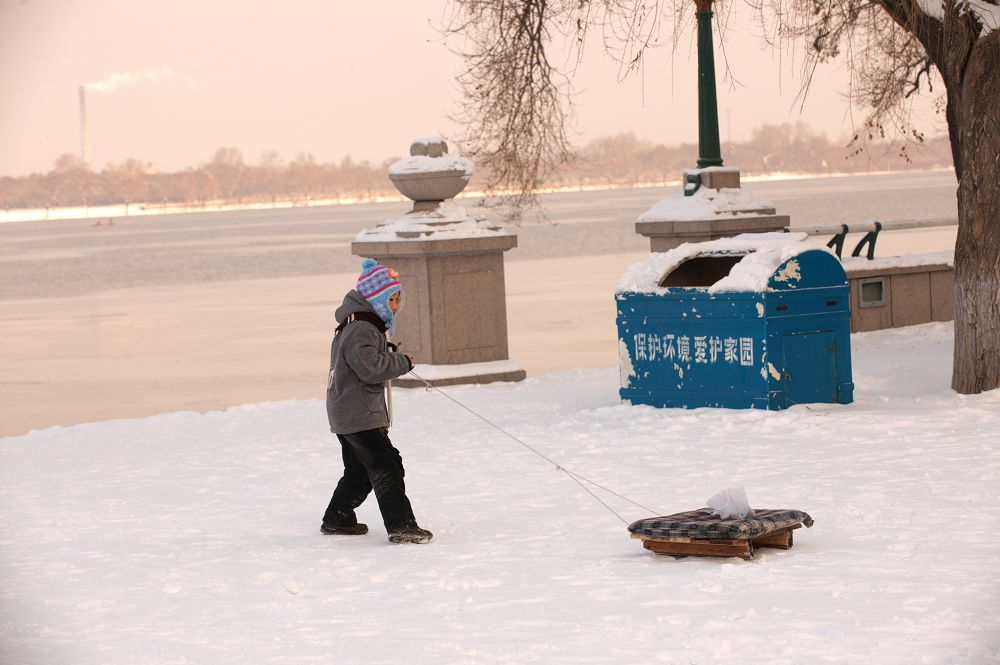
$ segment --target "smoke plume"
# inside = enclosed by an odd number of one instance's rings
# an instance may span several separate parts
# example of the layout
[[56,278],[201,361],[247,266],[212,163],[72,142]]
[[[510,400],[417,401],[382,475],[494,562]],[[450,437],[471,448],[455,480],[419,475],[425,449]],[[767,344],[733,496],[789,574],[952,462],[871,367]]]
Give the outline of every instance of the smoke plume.
[[83,84],[85,88],[90,91],[101,92],[110,92],[120,87],[131,85],[142,82],[159,82],[168,80],[173,77],[173,72],[168,68],[162,68],[158,69],[152,69],[136,73],[129,72],[125,73],[112,73],[101,81]]

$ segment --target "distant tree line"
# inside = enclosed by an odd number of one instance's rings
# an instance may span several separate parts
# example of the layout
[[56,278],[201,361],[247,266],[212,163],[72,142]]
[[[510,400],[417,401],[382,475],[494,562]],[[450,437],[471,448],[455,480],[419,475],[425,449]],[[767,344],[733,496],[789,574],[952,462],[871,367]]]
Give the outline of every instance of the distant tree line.
[[[754,131],[750,140],[745,142],[722,142],[722,155],[727,166],[739,166],[742,176],[756,176],[779,173],[810,174],[859,173],[883,171],[922,170],[951,167],[950,147],[946,136],[926,140],[918,137],[906,144],[892,143],[858,135],[850,141],[833,142],[803,123],[787,124],[763,125]],[[699,148],[696,143],[665,146],[636,138],[633,134],[626,133],[593,140],[580,151],[580,159],[569,166],[555,171],[555,185],[654,183],[679,180],[683,170],[695,167]]]
[[[0,178],[0,209],[47,208],[110,205],[203,205],[211,202],[304,204],[312,200],[363,200],[396,193],[386,174],[392,158],[376,165],[346,157],[339,163],[318,164],[312,155],[302,153],[286,163],[275,150],[263,153],[256,164],[246,163],[240,150],[220,147],[203,166],[175,172],[159,172],[136,158],[94,172],[70,153],[60,156],[49,173]],[[750,141],[722,145],[725,164],[739,166],[744,176],[782,172],[818,174],[950,168],[951,158],[947,137],[931,139],[901,147],[875,141],[833,142],[802,124],[764,125],[755,130]],[[696,144],[666,146],[639,139],[629,132],[592,141],[579,150],[579,159],[552,174],[548,187],[615,186],[676,181],[684,169],[692,167],[698,154]],[[489,175],[478,172],[468,191],[476,191],[476,181]]]
[[264,152],[256,165],[246,163],[240,150],[234,148],[219,148],[204,165],[175,172],[159,172],[136,158],[109,165],[102,171],[93,171],[72,154],[61,155],[50,172],[20,177],[0,177],[0,208],[50,208],[71,206],[187,204],[196,205],[222,201],[237,203],[289,202],[304,203],[311,199],[368,196],[388,192],[393,189],[386,175],[389,161],[377,167],[345,157],[339,164],[319,164],[312,155],[302,154],[286,163],[273,151]]

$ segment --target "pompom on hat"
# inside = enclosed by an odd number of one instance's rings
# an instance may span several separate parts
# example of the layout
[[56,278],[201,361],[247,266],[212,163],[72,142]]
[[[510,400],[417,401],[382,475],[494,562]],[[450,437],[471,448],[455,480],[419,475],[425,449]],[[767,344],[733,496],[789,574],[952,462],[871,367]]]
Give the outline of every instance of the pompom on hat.
[[394,294],[402,290],[398,272],[378,263],[376,259],[366,258],[362,261],[362,270],[357,282],[356,289],[359,294],[363,296],[378,316],[384,321],[391,331],[395,328],[394,316],[389,306],[389,298]]

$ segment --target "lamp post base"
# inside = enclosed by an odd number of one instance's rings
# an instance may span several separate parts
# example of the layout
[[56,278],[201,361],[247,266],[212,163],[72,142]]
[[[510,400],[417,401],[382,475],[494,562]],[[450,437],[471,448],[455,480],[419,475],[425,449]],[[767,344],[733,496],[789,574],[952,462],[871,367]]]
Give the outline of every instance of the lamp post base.
[[638,218],[635,227],[637,233],[650,238],[650,252],[664,252],[687,242],[700,242],[747,233],[760,233],[786,230],[791,220],[788,215],[778,215],[770,201],[741,188],[739,169],[735,167],[712,167],[705,169],[689,169],[684,173],[685,191],[672,194],[660,200]]

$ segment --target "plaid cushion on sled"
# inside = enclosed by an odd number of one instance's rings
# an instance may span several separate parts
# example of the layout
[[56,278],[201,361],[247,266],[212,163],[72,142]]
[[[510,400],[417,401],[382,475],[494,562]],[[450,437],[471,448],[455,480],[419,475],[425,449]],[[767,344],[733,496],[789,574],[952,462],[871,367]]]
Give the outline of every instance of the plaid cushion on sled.
[[628,526],[629,532],[642,536],[728,540],[757,538],[773,531],[801,523],[808,527],[813,526],[813,520],[807,513],[797,510],[775,509],[754,509],[754,518],[724,520],[712,515],[712,509],[704,508],[667,516],[647,518],[635,522]]

